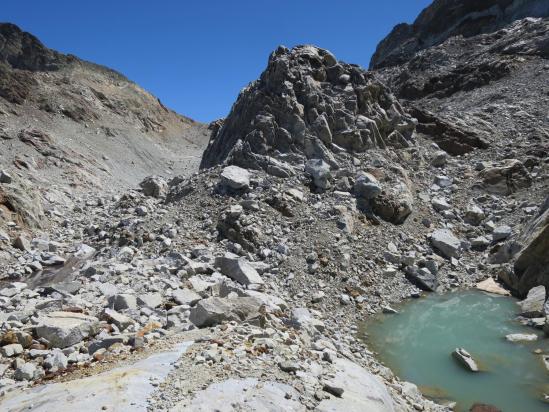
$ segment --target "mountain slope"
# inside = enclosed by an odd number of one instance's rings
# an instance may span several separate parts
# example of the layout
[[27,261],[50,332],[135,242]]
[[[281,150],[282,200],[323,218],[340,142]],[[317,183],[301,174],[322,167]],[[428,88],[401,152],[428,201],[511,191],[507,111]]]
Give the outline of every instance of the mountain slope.
[[436,0],[421,12],[412,25],[403,23],[396,26],[378,45],[370,63],[370,69],[378,69],[402,64],[409,60],[419,51],[442,43],[449,38],[459,36],[467,38],[480,34],[493,32],[506,26],[514,21],[527,17],[549,17],[549,2],[543,0]]
[[120,74],[110,69],[50,50],[31,34],[23,32],[15,24],[0,24],[0,133],[2,148],[0,159],[3,168],[27,169],[38,178],[46,173],[50,182],[66,183],[76,186],[106,183],[121,187],[133,186],[146,175],[154,173],[188,173],[194,170],[205,142],[205,126],[179,115],[163,106],[159,100]]

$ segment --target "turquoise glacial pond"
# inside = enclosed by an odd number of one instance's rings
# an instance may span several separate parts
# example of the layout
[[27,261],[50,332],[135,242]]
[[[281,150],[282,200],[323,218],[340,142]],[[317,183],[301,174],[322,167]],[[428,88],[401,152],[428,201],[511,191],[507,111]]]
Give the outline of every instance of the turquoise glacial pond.
[[[549,412],[549,404],[542,402],[543,393],[549,394],[549,374],[545,368],[540,355],[533,352],[538,348],[549,354],[549,340],[544,338],[541,332],[521,325],[515,319],[519,307],[514,299],[475,291],[465,291],[441,295],[431,294],[426,297],[408,302],[400,307],[398,314],[384,314],[366,323],[362,330],[371,349],[377,352],[380,359],[402,379],[415,383],[425,395],[439,401],[456,401],[458,411],[468,411],[472,404],[479,402],[499,407],[503,412]],[[473,356],[483,371],[478,373],[472,373],[465,370],[450,356],[455,347],[463,347]],[[512,333],[535,333],[539,335],[538,341],[527,343],[512,343],[505,340],[505,335]]]

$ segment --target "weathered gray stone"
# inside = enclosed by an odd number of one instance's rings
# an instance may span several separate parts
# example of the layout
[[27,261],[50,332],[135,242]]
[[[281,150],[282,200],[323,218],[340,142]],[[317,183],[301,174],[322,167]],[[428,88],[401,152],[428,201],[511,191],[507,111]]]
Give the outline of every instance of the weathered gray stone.
[[0,170],[0,183],[7,184],[11,183],[12,181],[12,177],[9,173],[4,170]]
[[128,309],[137,309],[138,306],[136,296],[131,294],[118,294],[112,296],[108,298],[108,306],[113,309],[118,311]]
[[249,188],[250,182],[250,175],[248,170],[242,168],[237,166],[232,165],[224,168],[221,174],[221,183],[233,190],[245,190]]
[[464,220],[468,223],[475,226],[478,226],[486,216],[484,212],[479,206],[475,205],[470,205],[467,209],[465,213]]
[[167,183],[163,178],[156,176],[149,176],[143,180],[140,184],[144,194],[147,196],[158,198],[165,196],[167,192],[168,187]]
[[77,313],[69,312],[52,312],[39,319],[39,323],[35,328],[36,335],[40,338],[46,339],[52,347],[63,348],[74,345],[91,336],[94,336],[99,330],[99,322],[97,318]]
[[541,317],[545,316],[544,309],[545,300],[546,296],[546,290],[544,286],[537,286],[529,290],[527,297],[523,301],[517,302],[521,308],[521,316],[532,318]]
[[221,272],[226,276],[242,284],[247,286],[251,284],[263,284],[264,282],[258,272],[244,259],[232,254],[226,254],[225,256],[215,258],[215,265],[220,268]]
[[313,180],[313,184],[320,189],[324,190],[329,188],[330,184],[331,175],[330,170],[330,166],[326,162],[321,159],[311,159],[306,162],[305,167],[305,173],[309,174]]
[[172,297],[175,302],[180,305],[186,305],[193,306],[203,298],[199,294],[194,291],[190,289],[177,289],[172,292]]
[[156,308],[162,305],[163,301],[162,295],[159,293],[148,293],[146,294],[139,294],[137,297],[137,303],[139,307],[141,307]]
[[368,199],[373,199],[380,195],[382,190],[381,186],[378,181],[374,176],[369,173],[362,173],[356,178],[354,188],[354,192],[356,196],[361,198]]
[[478,366],[476,362],[472,357],[469,352],[462,348],[456,348],[452,353],[452,357],[457,360],[459,364],[469,371],[474,372],[479,372]]
[[431,234],[430,239],[432,245],[446,257],[449,258],[459,258],[461,254],[461,242],[450,230],[446,229],[437,229]]
[[525,334],[517,333],[515,334],[509,334],[505,336],[506,340],[510,342],[530,342],[535,341],[538,339],[538,335],[534,334]]
[[504,225],[503,226],[499,226],[495,227],[492,233],[492,237],[494,242],[498,242],[507,239],[512,233],[512,229],[510,226]]
[[242,321],[250,319],[259,315],[259,310],[261,303],[258,299],[250,297],[224,298],[211,297],[204,299],[197,303],[196,307],[192,308],[189,319],[195,325],[199,327],[211,326],[217,324],[230,320]]
[[445,211],[451,209],[450,205],[445,198],[439,197],[434,197],[431,202],[432,205],[435,210],[441,212],[441,211]]
[[35,376],[35,374],[37,370],[37,368],[35,364],[30,362],[27,362],[16,370],[14,376],[15,379],[19,381],[28,380],[32,380]]
[[11,357],[16,356],[22,353],[23,353],[23,347],[21,344],[17,343],[12,343],[14,344],[9,344],[4,346],[0,348],[0,352],[2,356],[7,357]]
[[24,235],[20,235],[15,238],[13,242],[13,246],[18,249],[24,251],[30,251],[31,249],[31,244],[29,239]]
[[102,318],[110,323],[114,324],[121,330],[123,330],[135,323],[133,319],[114,310],[115,309],[105,308],[102,314]]
[[60,370],[65,369],[68,365],[68,359],[66,355],[60,350],[54,350],[53,353],[46,358],[43,363],[44,367],[51,370]]

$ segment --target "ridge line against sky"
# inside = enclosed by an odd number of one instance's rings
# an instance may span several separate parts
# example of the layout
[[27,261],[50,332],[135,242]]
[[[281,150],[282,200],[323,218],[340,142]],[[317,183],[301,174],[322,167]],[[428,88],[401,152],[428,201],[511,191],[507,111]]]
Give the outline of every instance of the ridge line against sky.
[[117,70],[159,98],[167,106],[181,114],[203,122],[208,122],[227,115],[240,90],[259,76],[266,66],[269,54],[280,44],[290,47],[300,44],[311,44],[330,50],[341,60],[367,67],[377,44],[399,22],[413,22],[422,9],[430,4],[431,0],[387,0],[381,4],[356,0],[335,4],[326,0],[279,1],[241,0],[230,2],[215,0],[185,4],[177,1],[159,0],[153,4],[140,0],[77,2],[66,0],[30,0],[23,2],[14,0],[3,4],[0,21],[13,23],[36,36],[48,47]]

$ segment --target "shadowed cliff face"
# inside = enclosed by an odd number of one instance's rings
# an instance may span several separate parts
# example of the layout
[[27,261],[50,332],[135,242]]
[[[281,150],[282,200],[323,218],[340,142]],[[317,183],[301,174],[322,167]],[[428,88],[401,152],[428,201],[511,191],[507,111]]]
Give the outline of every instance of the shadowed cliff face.
[[436,0],[420,14],[413,24],[409,25],[404,23],[396,26],[388,36],[380,42],[370,62],[370,68],[375,69],[402,64],[410,59],[419,51],[440,44],[450,37],[457,36],[469,37],[484,33],[489,33],[497,30],[516,20],[526,17],[549,17],[549,3],[545,0]]

